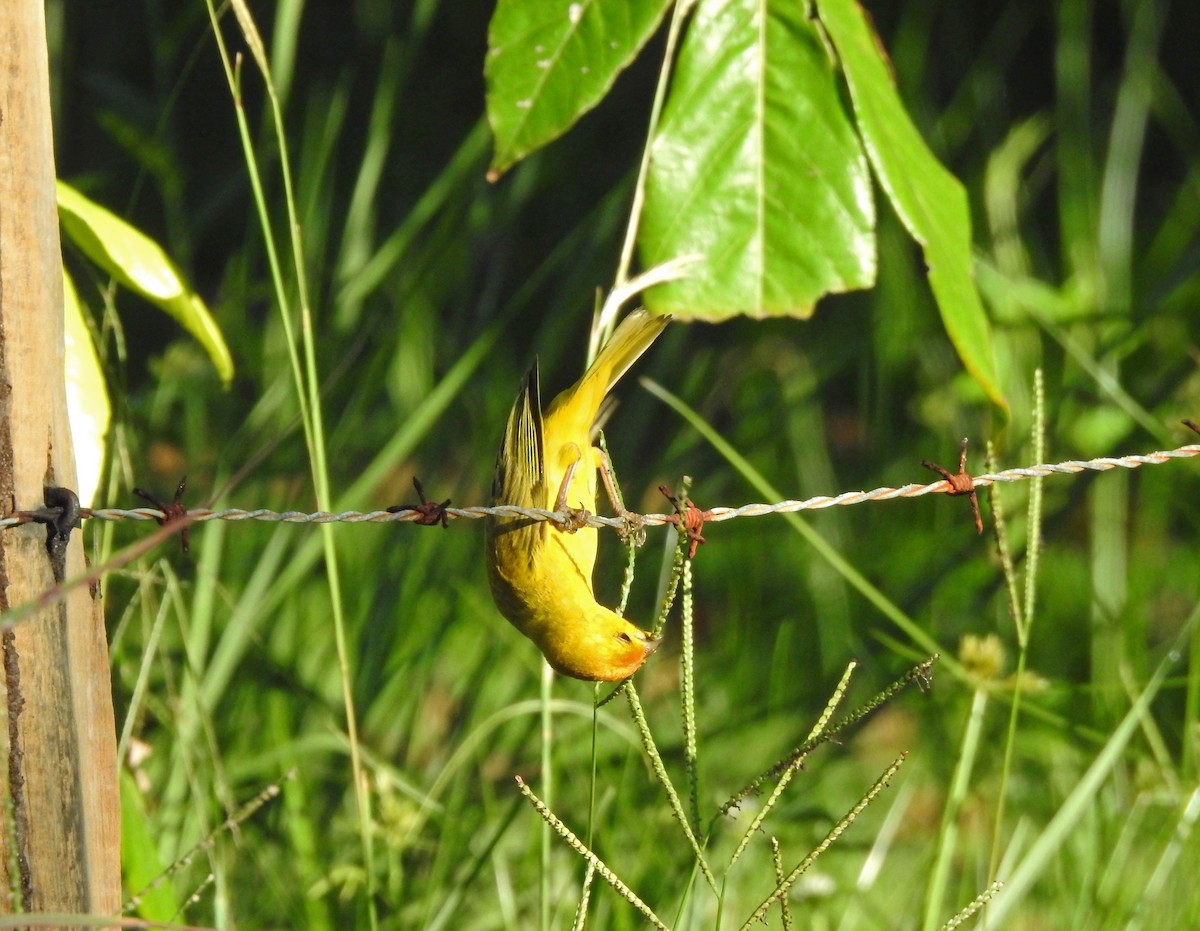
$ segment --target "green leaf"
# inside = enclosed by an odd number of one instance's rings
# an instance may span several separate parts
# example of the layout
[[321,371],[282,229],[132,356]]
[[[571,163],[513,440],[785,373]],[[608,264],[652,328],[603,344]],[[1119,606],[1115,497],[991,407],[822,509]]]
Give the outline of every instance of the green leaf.
[[643,265],[650,266],[687,253],[702,257],[689,278],[654,289],[646,297],[651,308],[687,319],[720,320],[737,314],[809,316],[822,294],[871,286],[875,276],[874,209],[867,161],[841,99],[833,66],[819,33],[800,2],[747,3],[742,0],[700,0],[682,46],[669,97],[653,146],[639,246]]
[[111,407],[105,379],[98,355],[85,322],[82,309],[72,279],[63,269],[65,365],[67,403],[77,475],[77,485],[80,502],[85,506],[92,506],[102,473],[105,455],[105,439],[111,420]]
[[142,796],[131,773],[123,768],[120,777],[121,821],[121,858],[125,889],[128,896],[141,895],[137,913],[146,920],[158,922],[170,922],[177,916],[182,906],[174,900],[169,878],[163,879],[165,871],[156,853],[157,845],[155,836],[148,823]]
[[840,59],[867,152],[880,183],[904,225],[923,248],[931,286],[947,333],[966,369],[1000,411],[1007,417],[1007,403],[999,386],[992,349],[991,330],[972,276],[971,229],[967,198],[961,185],[934,157],[911,122],[898,95],[880,45],[860,6],[852,0],[816,0],[818,12]]
[[488,117],[496,140],[489,176],[493,180],[526,155],[561,135],[603,98],[620,72],[631,62],[657,26],[669,4],[668,0],[592,0],[532,2],[528,0],[499,0],[490,24],[485,69]]
[[87,257],[105,272],[173,317],[198,340],[208,354],[223,383],[228,384],[233,374],[232,358],[222,334],[203,300],[196,294],[158,244],[114,214],[87,198],[70,186],[60,181],[56,187],[61,228]]

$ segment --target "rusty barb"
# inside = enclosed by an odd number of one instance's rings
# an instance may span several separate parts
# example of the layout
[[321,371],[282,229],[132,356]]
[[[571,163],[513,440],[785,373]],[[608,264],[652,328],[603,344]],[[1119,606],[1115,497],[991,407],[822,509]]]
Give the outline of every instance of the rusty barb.
[[699,546],[707,542],[701,534],[705,521],[711,516],[709,512],[700,510],[689,497],[682,501],[674,495],[666,485],[659,485],[659,490],[675,508],[674,523],[679,533],[685,536],[689,542],[688,559],[694,560]]
[[[681,508],[676,500],[674,513],[606,517],[590,515],[579,525],[628,532],[631,517],[648,526],[681,525],[692,542],[691,557],[702,541],[702,524],[744,517],[812,510],[936,494],[971,495],[977,529],[982,529],[976,494],[980,488],[999,483],[1010,483],[1058,474],[1075,475],[1086,471],[1101,472],[1119,468],[1130,469],[1200,456],[1200,443],[1146,454],[1067,461],[1016,468],[975,476],[966,473],[965,441],[957,473],[952,473],[929,461],[923,464],[941,476],[935,483],[888,487],[765,504],[748,504],[737,507],[714,507],[702,511],[686,500]],[[164,502],[142,493],[156,507],[91,509],[57,497],[59,491],[74,496],[66,489],[47,489],[46,507],[30,511],[15,511],[0,518],[0,529],[35,522],[53,525],[51,536],[64,542],[80,520],[155,521],[163,525],[186,519],[189,523],[215,520],[280,522],[296,524],[413,522],[423,526],[446,525],[452,520],[497,517],[552,521],[561,527],[578,518],[578,512],[568,513],[509,505],[451,508],[449,499],[443,502],[429,501],[420,485],[414,481],[421,502],[374,511],[312,512],[205,508],[185,509],[180,501],[184,483],[180,483],[174,501]],[[1189,428],[1200,433],[1195,421],[1184,421]],[[55,543],[65,550],[65,542]]]
[[386,509],[388,513],[398,514],[412,511],[416,515],[410,519],[415,523],[424,526],[435,526],[440,524],[444,529],[448,529],[448,518],[447,509],[451,503],[451,498],[439,503],[428,500],[422,485],[418,478],[414,475],[413,484],[420,500],[420,504],[408,504],[392,506]]
[[940,475],[948,486],[946,493],[952,496],[969,495],[975,525],[978,535],[983,532],[983,523],[979,507],[975,481],[966,470],[966,462],[969,438],[964,437],[961,444],[959,463],[957,473],[951,473],[939,465],[929,460],[922,460],[922,466]]
[[190,552],[189,530],[187,526],[188,518],[188,509],[181,503],[186,490],[187,477],[183,476],[177,485],[172,502],[166,502],[140,487],[132,488],[133,494],[159,509],[162,513],[162,517],[157,519],[157,523],[161,526],[165,526],[169,523],[183,521],[184,525],[179,534],[182,552],[186,555]]

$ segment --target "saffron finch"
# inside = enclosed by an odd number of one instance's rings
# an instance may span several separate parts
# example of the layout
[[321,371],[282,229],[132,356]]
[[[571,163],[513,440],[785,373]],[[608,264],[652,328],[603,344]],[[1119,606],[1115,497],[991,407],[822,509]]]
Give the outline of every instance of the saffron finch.
[[[498,609],[517,629],[536,644],[554,670],[582,680],[613,681],[630,677],[657,646],[659,641],[595,600],[592,578],[597,549],[597,530],[586,526],[571,532],[548,521],[492,517],[487,520],[486,544],[489,584]],[[604,467],[601,453],[592,446],[592,431],[600,406],[613,386],[662,331],[670,318],[637,310],[624,319],[579,381],[558,395],[542,413],[536,359],[524,379],[508,420],[498,455],[492,491],[493,503],[562,511],[570,507],[595,512],[597,470]]]

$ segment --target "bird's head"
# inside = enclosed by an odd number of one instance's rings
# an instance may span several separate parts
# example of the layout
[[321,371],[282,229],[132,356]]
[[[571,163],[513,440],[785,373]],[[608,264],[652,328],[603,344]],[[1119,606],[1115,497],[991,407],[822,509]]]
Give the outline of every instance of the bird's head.
[[662,641],[598,604],[586,621],[580,625],[554,649],[546,651],[546,658],[557,671],[575,678],[591,681],[618,681],[630,677],[658,647]]

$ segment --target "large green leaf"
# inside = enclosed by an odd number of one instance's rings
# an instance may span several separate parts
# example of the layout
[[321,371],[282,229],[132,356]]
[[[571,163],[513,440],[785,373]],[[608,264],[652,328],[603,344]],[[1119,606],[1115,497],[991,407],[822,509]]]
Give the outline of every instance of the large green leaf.
[[868,163],[840,97],[832,62],[815,25],[806,17],[804,4],[796,1],[755,3],[744,0],[700,0],[679,55],[669,97],[653,147],[640,240],[641,258],[647,267],[687,253],[701,256],[689,278],[654,289],[646,298],[651,307],[683,318],[722,319],[736,314],[809,316],[822,294],[871,286],[875,274],[874,213]]
[[990,326],[972,277],[971,230],[967,198],[961,185],[934,157],[909,119],[894,85],[879,42],[861,7],[853,0],[816,0],[819,16],[836,48],[850,91],[859,126],[871,163],[887,196],[911,235],[923,246],[930,282],[946,330],[968,372],[1002,412],[1008,409],[998,382],[992,348]]
[[558,137],[601,100],[616,78],[651,35],[669,4],[668,0],[537,0],[499,0],[490,24],[485,69],[488,117],[496,140],[489,176],[495,178],[529,153]]
[[217,324],[202,299],[196,294],[158,244],[119,217],[89,199],[60,180],[56,186],[60,224],[63,231],[85,255],[105,272],[173,317],[198,340],[208,354],[222,381],[227,384],[232,379],[233,367],[231,355]]

